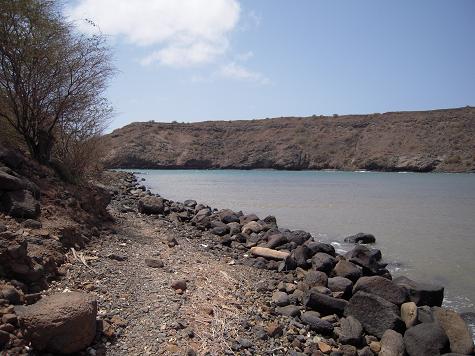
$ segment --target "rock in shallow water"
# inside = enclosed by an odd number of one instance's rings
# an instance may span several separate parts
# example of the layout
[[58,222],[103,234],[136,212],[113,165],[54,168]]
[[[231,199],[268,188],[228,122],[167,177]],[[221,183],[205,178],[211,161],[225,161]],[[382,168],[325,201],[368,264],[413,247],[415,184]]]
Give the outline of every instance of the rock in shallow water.
[[56,353],[72,353],[77,352],[90,345],[95,336],[96,330],[97,302],[93,297],[87,294],[75,292],[58,294],[45,297],[38,302],[29,306],[19,306],[14,309],[19,318],[20,326],[26,338],[37,351],[44,351]]
[[366,244],[375,243],[376,241],[374,235],[366,233],[357,233],[357,234],[349,236],[344,239],[344,242],[351,243],[359,243]]
[[416,303],[419,306],[425,305],[430,306],[441,306],[443,301],[444,295],[444,289],[442,286],[425,283],[416,282],[406,277],[402,276],[394,279],[393,282],[398,285],[406,289],[409,295],[409,300]]
[[450,348],[453,353],[468,354],[474,352],[474,343],[469,329],[465,322],[458,313],[449,309],[434,307],[433,312],[436,321],[441,325],[449,339],[450,344]]
[[407,300],[408,296],[406,289],[394,283],[386,278],[379,276],[372,276],[370,277],[363,277],[359,279],[354,286],[353,293],[361,291],[374,294],[379,296],[394,304],[399,305],[403,304]]

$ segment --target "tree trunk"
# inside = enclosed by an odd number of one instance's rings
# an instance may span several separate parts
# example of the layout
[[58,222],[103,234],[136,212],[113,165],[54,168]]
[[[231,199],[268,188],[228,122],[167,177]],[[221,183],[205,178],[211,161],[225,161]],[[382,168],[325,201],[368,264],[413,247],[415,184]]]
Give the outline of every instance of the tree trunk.
[[38,134],[37,140],[35,140],[30,137],[25,137],[25,141],[26,141],[31,154],[34,159],[40,163],[44,164],[48,164],[51,160],[52,151],[54,144],[54,137],[45,130],[40,130]]

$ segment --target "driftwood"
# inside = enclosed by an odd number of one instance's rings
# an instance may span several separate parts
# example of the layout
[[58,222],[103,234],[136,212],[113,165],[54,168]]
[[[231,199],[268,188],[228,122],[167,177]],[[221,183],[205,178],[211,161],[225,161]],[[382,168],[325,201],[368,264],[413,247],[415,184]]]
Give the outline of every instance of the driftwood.
[[253,255],[259,256],[270,259],[283,260],[289,255],[289,252],[275,250],[273,249],[262,247],[252,247],[250,251]]

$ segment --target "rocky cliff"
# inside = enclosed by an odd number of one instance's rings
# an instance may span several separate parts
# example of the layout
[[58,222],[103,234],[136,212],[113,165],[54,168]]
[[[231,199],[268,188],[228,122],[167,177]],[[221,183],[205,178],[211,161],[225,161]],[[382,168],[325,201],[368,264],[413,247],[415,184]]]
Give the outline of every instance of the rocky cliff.
[[360,169],[390,171],[441,171],[454,172],[475,171],[475,107],[464,108],[411,112],[390,112],[382,114],[335,116],[288,117],[242,121],[214,121],[195,123],[158,123],[152,122],[132,123],[105,136],[104,140],[108,153],[105,162],[108,168],[231,168],[243,169],[266,168],[297,170],[304,169],[331,169],[354,170]]

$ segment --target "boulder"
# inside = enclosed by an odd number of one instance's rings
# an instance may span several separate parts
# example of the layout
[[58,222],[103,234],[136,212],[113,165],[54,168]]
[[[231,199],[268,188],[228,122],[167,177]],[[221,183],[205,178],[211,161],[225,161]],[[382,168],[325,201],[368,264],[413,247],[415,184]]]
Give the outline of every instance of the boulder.
[[252,247],[250,250],[251,254],[255,255],[256,256],[260,256],[268,259],[283,260],[288,256],[290,255],[290,253],[285,251],[279,251],[263,247]]
[[303,302],[306,308],[311,309],[317,311],[323,315],[329,315],[333,314],[342,315],[348,303],[346,300],[336,298],[323,294],[311,289],[306,295]]
[[449,309],[437,307],[433,307],[433,314],[436,320],[444,330],[449,340],[451,353],[470,354],[474,351],[474,345],[471,333],[467,325],[460,315],[454,311]]
[[320,319],[319,313],[312,311],[307,311],[303,313],[300,317],[303,323],[309,326],[311,330],[315,331],[317,333],[327,335],[333,333],[333,325],[327,321]]
[[384,332],[384,333],[381,339],[381,349],[378,355],[381,356],[405,356],[405,350],[403,338],[401,334],[393,330],[389,329]]
[[250,214],[248,215],[240,216],[240,224],[244,225],[252,221],[258,221],[259,219],[260,218],[256,215],[254,214]]
[[330,244],[319,242],[311,241],[307,241],[305,244],[311,251],[313,255],[319,252],[322,252],[330,255],[334,257],[336,256],[336,253],[334,247]]
[[[242,235],[241,234],[241,230],[242,226],[239,223],[235,222],[232,222],[227,224],[228,228],[229,226],[229,234],[232,236],[237,235],[239,235],[244,236]],[[241,242],[245,242],[245,238],[243,238]]]
[[0,190],[13,191],[17,190],[21,190],[26,187],[25,186],[22,180],[14,175],[6,172],[11,170],[7,169],[5,170],[0,170]]
[[398,285],[406,289],[409,295],[409,300],[416,303],[419,306],[427,305],[428,306],[441,306],[443,301],[444,295],[444,287],[437,285],[430,284],[417,282],[403,276],[394,279],[393,282]]
[[339,260],[335,266],[334,271],[335,275],[338,276],[346,278],[352,281],[352,282],[356,282],[362,275],[362,271],[360,267],[346,260]]
[[407,330],[404,335],[404,343],[406,351],[409,356],[434,356],[442,354],[449,351],[449,341],[447,336],[441,326],[437,323],[422,323]]
[[406,302],[408,303],[403,303],[401,306],[401,318],[404,322],[406,326],[406,328],[409,328],[413,326],[417,323],[418,314],[418,310],[417,305],[413,302]]
[[323,272],[328,273],[332,270],[336,263],[336,259],[332,256],[328,254],[322,252],[318,252],[313,256],[311,260],[313,268],[318,271],[322,271]]
[[183,204],[184,204],[185,207],[194,208],[196,207],[197,203],[195,200],[191,200],[191,199],[189,200],[185,200]]
[[141,198],[138,202],[138,210],[140,213],[147,214],[163,214],[165,208],[164,199],[159,197],[153,196],[146,196],[148,197]]
[[275,216],[270,216],[272,215],[265,217],[263,220],[266,224],[272,228],[277,228],[277,221]]
[[349,236],[345,238],[344,237],[344,242],[351,243],[359,243],[366,244],[375,243],[376,241],[374,235],[366,233],[357,233],[357,234]]
[[266,245],[266,247],[271,248],[273,248],[272,249],[284,244],[287,243],[287,239],[281,234],[277,234],[279,233],[270,236]]
[[211,233],[218,236],[223,236],[227,234],[230,230],[230,228],[226,225],[224,223],[224,226],[216,226],[211,229]]
[[240,219],[239,218],[235,212],[229,209],[225,209],[218,212],[218,215],[221,221],[226,224],[231,223],[239,223]]
[[12,286],[5,286],[0,288],[0,299],[5,299],[11,304],[16,305],[20,304],[23,300],[23,293],[19,291],[19,290]]
[[292,231],[288,230],[284,230],[282,233],[286,238],[289,242],[293,242],[298,246],[299,246],[303,244],[308,240],[312,237],[311,236],[308,232],[301,230]]
[[352,316],[347,316],[349,317],[340,319],[340,327],[335,330],[338,336],[338,341],[343,344],[348,344],[356,346],[360,346],[363,341],[363,328],[361,324],[357,319]]
[[26,219],[22,224],[24,227],[32,229],[38,229],[42,228],[42,223],[39,221],[32,219]]
[[327,276],[324,272],[311,270],[305,274],[304,279],[304,283],[308,285],[310,289],[311,288],[317,286],[327,286],[328,277]]
[[377,295],[385,299],[394,304],[399,305],[403,304],[407,300],[408,296],[406,289],[394,283],[386,278],[379,276],[371,276],[367,277],[362,277],[358,280],[354,286],[353,290],[353,294],[359,291],[363,291],[369,293]]
[[277,313],[285,316],[292,317],[299,315],[300,311],[301,308],[294,305],[285,305],[287,306],[280,307],[276,307],[276,309],[275,309]]
[[344,277],[335,276],[337,277],[328,278],[328,288],[333,292],[342,292],[343,294],[343,298],[348,298],[352,295],[353,285],[352,281]]
[[308,247],[304,245],[300,245],[292,251],[290,256],[293,260],[295,263],[295,268],[299,267],[307,269],[311,266],[311,262],[309,260],[311,257],[311,251]]
[[421,307],[417,307],[417,323],[431,323],[435,321],[435,319],[431,307],[427,306],[419,306]]
[[13,217],[20,218],[29,218],[34,219],[40,215],[40,205],[38,200],[36,200],[32,193],[28,190],[19,190],[15,191],[6,192],[2,197],[2,203],[4,211],[8,214]]
[[366,331],[370,334],[381,338],[384,332],[388,329],[392,329],[400,332],[404,331],[405,327],[404,322],[400,319],[398,306],[378,296],[361,291],[360,291],[353,295],[344,311],[345,316],[353,316],[360,321]]
[[28,306],[19,306],[15,307],[15,311],[19,319],[20,326],[25,337],[31,344],[36,351],[41,351],[64,354],[72,353],[80,351],[89,346],[95,337],[96,329],[97,303],[90,295],[77,292],[70,292],[46,296],[36,303]]
[[257,234],[263,230],[263,226],[258,223],[259,222],[253,221],[251,221],[247,223],[242,227],[242,233],[248,234],[252,233],[256,233]]
[[363,275],[371,276],[372,275],[382,275],[388,272],[385,268],[387,264],[380,262],[382,257],[381,251],[376,249],[370,249],[363,245],[357,245],[354,249],[350,251],[345,254],[346,259],[353,263],[362,267],[363,269]]

